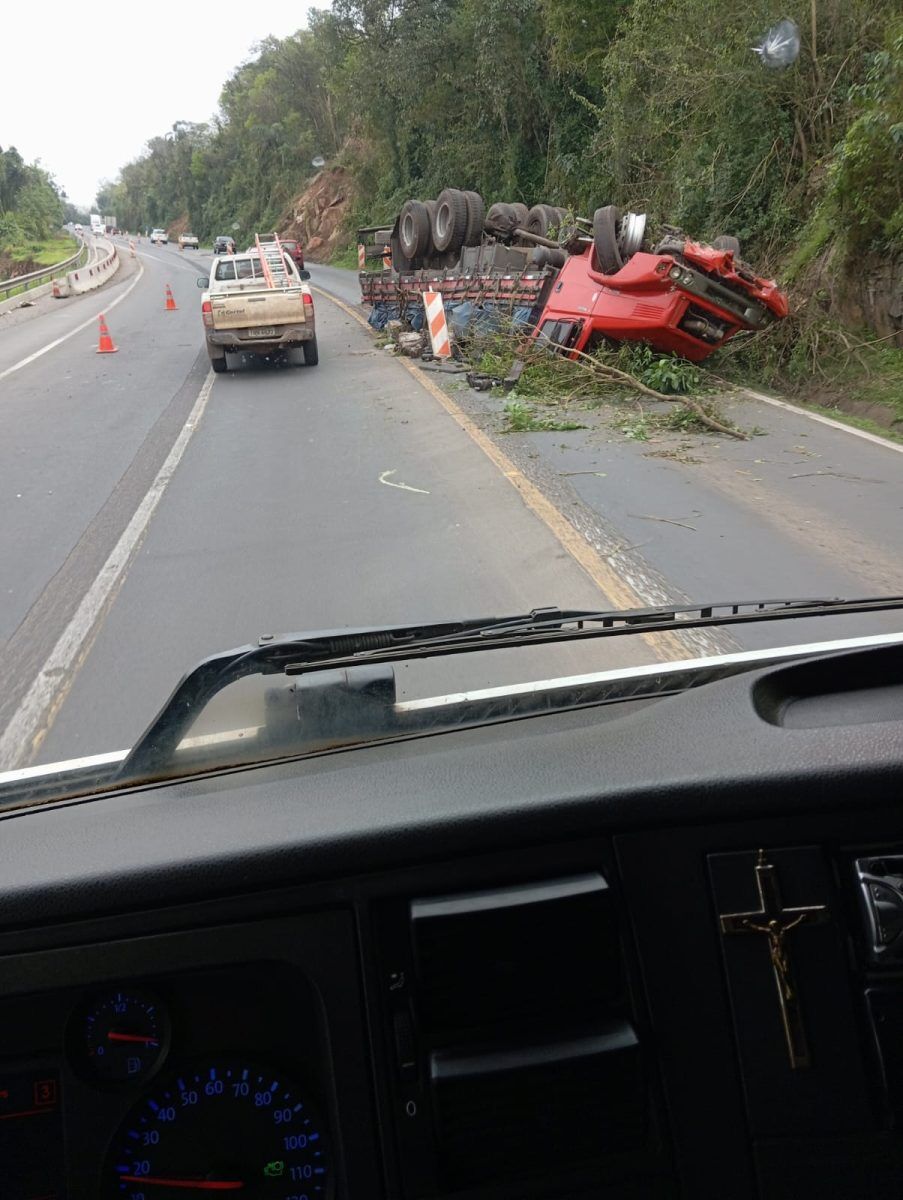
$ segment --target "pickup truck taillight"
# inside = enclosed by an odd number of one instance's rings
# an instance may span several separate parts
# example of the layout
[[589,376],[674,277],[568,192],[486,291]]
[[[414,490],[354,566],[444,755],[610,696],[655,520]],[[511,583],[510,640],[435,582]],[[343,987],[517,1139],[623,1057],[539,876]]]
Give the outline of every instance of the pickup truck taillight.
[[202,319],[205,326],[212,329],[213,325],[212,305],[209,300],[205,300],[202,304]]
[[312,296],[308,293],[303,293],[303,300],[304,304],[313,307],[313,300]]

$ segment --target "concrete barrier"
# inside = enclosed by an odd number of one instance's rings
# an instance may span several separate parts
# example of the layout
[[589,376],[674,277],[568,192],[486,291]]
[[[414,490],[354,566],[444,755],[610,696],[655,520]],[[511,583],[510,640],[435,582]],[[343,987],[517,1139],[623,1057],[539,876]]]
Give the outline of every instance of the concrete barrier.
[[92,290],[101,286],[116,273],[120,265],[120,259],[116,248],[111,242],[97,238],[96,244],[103,247],[105,252],[98,261],[74,271],[69,272],[66,277],[70,294],[80,294]]

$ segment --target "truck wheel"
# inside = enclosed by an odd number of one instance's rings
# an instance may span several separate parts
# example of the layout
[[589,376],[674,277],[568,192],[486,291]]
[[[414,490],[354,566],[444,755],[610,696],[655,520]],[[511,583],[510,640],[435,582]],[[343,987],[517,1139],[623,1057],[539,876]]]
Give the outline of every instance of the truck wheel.
[[513,203],[507,206],[512,210],[515,223],[515,228],[525,228],[529,215],[529,209],[527,205],[520,203]]
[[216,373],[223,373],[227,371],[227,367],[225,355],[217,358],[211,358],[211,368]]
[[524,227],[527,231],[537,236],[548,237],[550,228],[557,228],[562,223],[564,211],[545,204],[536,204],[529,210],[526,223]]
[[468,219],[468,207],[464,193],[457,189],[445,189],[438,198],[432,226],[433,242],[435,249],[441,253],[460,250],[467,229]]
[[467,223],[463,243],[464,247],[479,246],[481,242],[485,217],[485,204],[481,195],[474,191],[465,191],[464,194],[467,207]]
[[621,269],[623,263],[618,246],[618,224],[620,213],[616,206],[610,205],[595,210],[593,221],[593,241],[596,260],[601,272],[606,275],[612,275]]
[[430,214],[425,205],[418,200],[410,199],[403,205],[399,218],[398,236],[402,252],[406,258],[414,259],[428,252],[431,234]]
[[646,215],[627,212],[622,217],[618,223],[618,246],[620,255],[624,264],[637,252],[642,248],[646,225]]
[[735,237],[730,235],[720,235],[713,240],[712,247],[719,250],[732,252],[736,258],[740,258],[741,254],[741,249],[739,240]]
[[536,236],[546,237],[549,224],[548,213],[545,205],[537,204],[532,207],[528,212],[527,222],[524,227],[526,231]]
[[512,232],[517,223],[514,211],[516,206],[502,202],[491,205],[484,219],[484,229],[490,234],[506,234]]
[[308,367],[317,365],[319,360],[317,339],[315,337],[303,343],[304,363]]

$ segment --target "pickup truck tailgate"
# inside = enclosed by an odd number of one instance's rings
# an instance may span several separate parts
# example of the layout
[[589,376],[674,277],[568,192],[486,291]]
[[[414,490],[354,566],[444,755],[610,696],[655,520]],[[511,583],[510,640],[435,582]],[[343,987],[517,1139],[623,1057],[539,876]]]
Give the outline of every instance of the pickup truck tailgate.
[[258,289],[242,291],[219,292],[211,294],[213,329],[221,330],[273,327],[289,324],[296,325],[305,323],[306,317],[303,297],[304,289],[299,287],[288,289]]

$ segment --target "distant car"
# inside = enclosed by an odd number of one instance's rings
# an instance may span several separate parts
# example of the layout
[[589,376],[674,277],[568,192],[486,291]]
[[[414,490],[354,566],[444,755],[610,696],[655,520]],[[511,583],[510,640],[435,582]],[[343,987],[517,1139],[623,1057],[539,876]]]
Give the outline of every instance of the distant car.
[[213,249],[214,254],[234,254],[236,250],[236,245],[234,239],[228,236],[217,236],[214,241]]
[[168,236],[165,230],[156,228],[151,231],[150,238],[151,244],[168,244]]
[[283,248],[299,268],[304,268],[304,261],[303,246],[299,241],[292,239],[280,239]]
[[178,243],[181,248],[190,248],[199,249],[199,241],[196,235],[188,233],[184,233],[179,236]]

